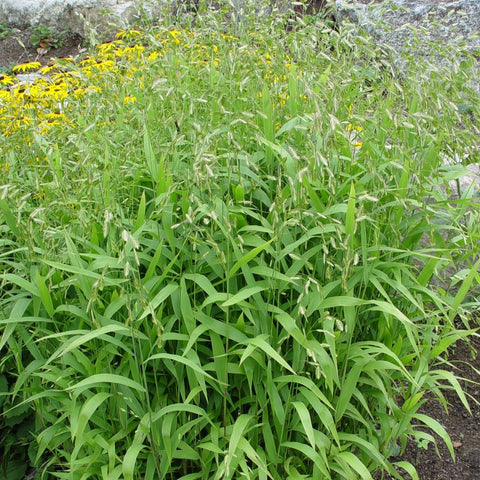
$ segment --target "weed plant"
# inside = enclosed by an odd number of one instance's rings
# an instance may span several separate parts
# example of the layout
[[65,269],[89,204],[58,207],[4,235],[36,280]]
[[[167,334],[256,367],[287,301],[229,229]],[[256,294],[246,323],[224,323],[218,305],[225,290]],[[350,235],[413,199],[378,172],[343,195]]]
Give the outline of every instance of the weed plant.
[[32,33],[30,39],[31,45],[38,49],[41,49],[47,51],[52,48],[58,48],[64,46],[64,38],[67,32],[67,31],[55,33],[52,33],[51,29],[43,25],[39,25],[39,26],[32,28]]
[[7,37],[13,33],[12,27],[11,29],[8,24],[3,22],[0,22],[0,39]]
[[[295,21],[285,16],[246,18],[234,24],[221,21],[221,13],[198,17],[194,28],[186,29],[164,22],[145,30],[121,31],[115,41],[98,46],[94,57],[62,60],[40,70],[44,77],[25,85],[5,74],[1,93],[0,280],[0,401],[3,451],[26,439],[15,436],[15,424],[32,418],[29,456],[38,478],[81,479],[368,479],[387,473],[400,480],[406,472],[417,479],[413,465],[395,458],[409,441],[434,442],[433,432],[440,435],[454,455],[448,435],[439,423],[418,411],[428,396],[447,406],[442,391],[453,388],[467,407],[468,403],[454,375],[444,367],[447,348],[473,332],[468,313],[479,307],[473,287],[478,284],[479,204],[470,189],[451,202],[439,187],[462,174],[464,167],[445,168],[441,156],[470,154],[466,161],[479,162],[473,120],[480,114],[478,97],[467,86],[473,59],[449,59],[455,68],[427,72],[416,63],[401,77],[394,71],[390,54],[347,25],[334,31],[319,18]],[[445,269],[463,264],[441,286],[436,280]],[[13,463],[4,460],[2,478],[14,478]],[[470,114],[461,114],[456,104],[469,102]],[[25,64],[16,69],[28,71],[39,65]]]

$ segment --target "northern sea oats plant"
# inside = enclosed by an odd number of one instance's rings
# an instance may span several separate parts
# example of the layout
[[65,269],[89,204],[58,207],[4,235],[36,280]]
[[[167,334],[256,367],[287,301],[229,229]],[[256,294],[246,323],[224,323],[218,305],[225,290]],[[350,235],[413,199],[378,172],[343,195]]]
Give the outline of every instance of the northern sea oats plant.
[[[445,404],[442,391],[453,388],[469,408],[457,378],[444,367],[447,348],[475,331],[468,314],[478,308],[478,199],[468,190],[457,201],[449,201],[438,187],[452,178],[441,162],[442,154],[471,152],[468,161],[478,161],[478,152],[471,154],[480,102],[465,85],[469,64],[424,75],[420,65],[399,77],[387,53],[348,26],[333,30],[319,18],[287,30],[281,15],[232,26],[212,14],[199,17],[191,30],[163,23],[149,29],[121,31],[115,41],[98,46],[93,57],[54,64],[40,71],[47,77],[25,86],[4,75],[1,95],[0,278],[0,374],[2,429],[13,439],[12,418],[33,419],[30,459],[40,478],[87,479],[369,479],[382,474],[417,477],[413,465],[394,459],[410,439],[432,443],[437,432],[454,455],[452,444],[440,423],[418,412],[428,395]],[[433,282],[445,268],[465,262],[445,289]],[[467,98],[472,111],[461,115],[456,105]],[[4,477],[15,462],[3,462]],[[5,452],[15,440],[0,443]]]

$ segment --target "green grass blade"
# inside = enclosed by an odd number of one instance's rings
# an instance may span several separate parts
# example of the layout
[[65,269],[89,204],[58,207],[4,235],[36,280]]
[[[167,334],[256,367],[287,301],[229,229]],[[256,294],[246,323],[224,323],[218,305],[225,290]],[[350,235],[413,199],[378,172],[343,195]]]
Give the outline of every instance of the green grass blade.
[[2,212],[6,223],[10,230],[17,239],[21,239],[21,233],[17,225],[14,215],[12,213],[6,200],[0,198],[0,209]]
[[138,383],[126,377],[116,374],[95,374],[65,389],[68,391],[73,390],[78,393],[93,386],[97,386],[103,384],[116,384],[125,386],[144,393],[146,391],[144,387]]
[[273,238],[261,245],[253,249],[248,252],[240,259],[234,264],[228,273],[227,278],[231,278],[240,268],[249,262],[256,257],[275,240]]
[[291,403],[295,408],[299,416],[302,425],[304,429],[305,433],[312,448],[316,448],[315,443],[315,437],[313,429],[312,421],[309,412],[307,408],[303,403],[295,401]]
[[477,274],[480,264],[480,258],[471,268],[468,274],[463,281],[450,307],[450,311],[449,318],[450,322],[452,322],[457,313],[458,309],[468,293],[473,282]]

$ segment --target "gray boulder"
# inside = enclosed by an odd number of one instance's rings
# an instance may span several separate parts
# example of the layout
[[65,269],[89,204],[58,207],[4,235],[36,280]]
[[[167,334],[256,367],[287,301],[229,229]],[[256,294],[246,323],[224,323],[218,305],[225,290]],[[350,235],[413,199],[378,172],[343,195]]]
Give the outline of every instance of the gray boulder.
[[165,2],[160,1],[150,2],[131,0],[0,0],[0,21],[9,25],[28,26],[36,26],[40,25],[48,27],[55,31],[63,31],[68,29],[72,33],[77,33],[83,35],[91,28],[106,28],[112,24],[123,27],[132,23],[141,15],[153,15]]
[[428,1],[388,0],[382,3],[373,3],[367,4],[357,1],[335,0],[334,4],[337,21],[342,22],[348,21],[360,26],[370,33],[379,43],[391,47],[397,55],[397,59],[407,57],[437,61],[451,49],[463,50],[472,54],[480,55],[480,0],[460,0],[452,1],[432,0]]

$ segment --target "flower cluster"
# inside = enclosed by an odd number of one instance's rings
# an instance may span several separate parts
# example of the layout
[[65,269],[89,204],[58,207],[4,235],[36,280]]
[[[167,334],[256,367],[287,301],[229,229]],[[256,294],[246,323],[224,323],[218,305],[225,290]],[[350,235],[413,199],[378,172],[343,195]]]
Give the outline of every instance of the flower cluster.
[[[64,58],[42,67],[39,62],[24,63],[13,68],[12,74],[0,75],[0,128],[5,138],[19,133],[29,144],[35,135],[54,135],[56,126],[63,128],[75,125],[79,104],[91,102],[97,109],[104,101],[114,100],[118,108],[141,108],[141,90],[152,83],[149,71],[155,71],[159,78],[165,77],[174,85],[176,73],[174,69],[198,67],[199,82],[203,72],[213,81],[214,69],[235,59],[236,68],[241,68],[242,64],[254,66],[259,77],[269,90],[273,108],[279,110],[289,107],[285,113],[288,118],[293,102],[307,102],[307,97],[302,89],[292,91],[289,78],[294,74],[297,85],[301,83],[302,72],[297,68],[293,74],[293,61],[288,55],[273,48],[267,49],[264,39],[258,34],[252,33],[248,44],[242,44],[237,37],[223,33],[172,29],[163,28],[154,33],[137,30],[121,30],[113,41],[99,45],[90,57],[78,59]],[[123,86],[112,93],[111,84],[117,84],[120,78]],[[275,122],[283,123],[278,113]],[[106,100],[103,95],[105,91],[111,96]],[[24,73],[21,80],[15,74]]]

